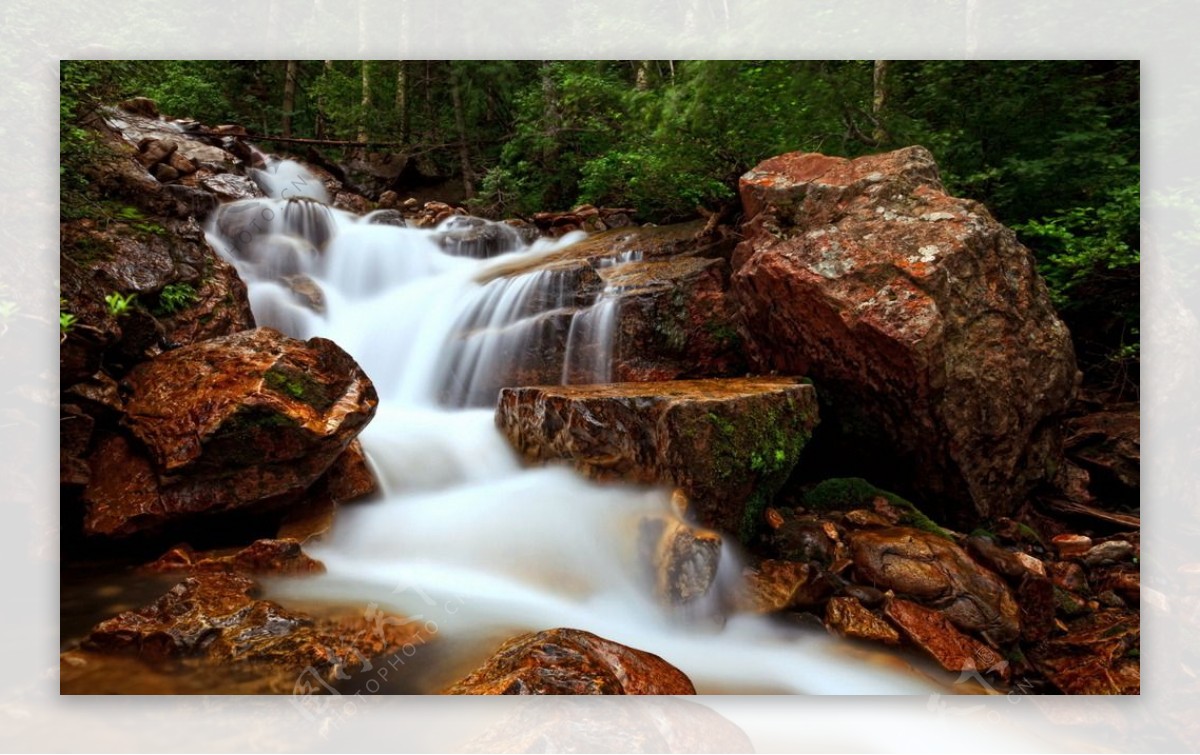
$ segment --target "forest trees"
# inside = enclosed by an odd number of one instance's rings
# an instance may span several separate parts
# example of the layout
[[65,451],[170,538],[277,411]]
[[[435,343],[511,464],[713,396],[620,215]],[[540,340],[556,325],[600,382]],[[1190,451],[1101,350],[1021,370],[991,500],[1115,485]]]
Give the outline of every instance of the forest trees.
[[[323,61],[70,61],[63,63],[63,182],[72,180],[72,160],[86,144],[77,120],[98,102],[142,94],[156,100],[164,113],[209,123],[238,122],[256,134],[395,143],[394,152],[422,156],[443,179],[449,200],[469,199],[476,213],[499,216],[568,208],[581,202],[634,207],[644,221],[668,222],[696,216],[697,208],[735,202],[737,176],[768,156],[803,149],[850,157],[919,143],[934,152],[950,192],[980,201],[1030,245],[1072,331],[1084,365],[1107,367],[1112,378],[1136,376],[1138,334],[1139,194],[1139,67],[1133,61]],[[329,148],[329,160],[344,160],[344,148]]]

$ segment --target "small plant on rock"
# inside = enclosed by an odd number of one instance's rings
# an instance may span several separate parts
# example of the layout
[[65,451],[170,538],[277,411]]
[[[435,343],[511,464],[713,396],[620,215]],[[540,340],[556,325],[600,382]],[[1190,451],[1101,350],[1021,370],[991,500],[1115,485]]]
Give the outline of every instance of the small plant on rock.
[[136,298],[136,294],[123,295],[118,292],[113,292],[105,297],[105,301],[108,307],[109,314],[115,318],[120,318],[128,315],[130,307]]
[[191,305],[196,299],[196,290],[188,283],[176,283],[165,286],[159,294],[155,313],[162,315],[171,315]]

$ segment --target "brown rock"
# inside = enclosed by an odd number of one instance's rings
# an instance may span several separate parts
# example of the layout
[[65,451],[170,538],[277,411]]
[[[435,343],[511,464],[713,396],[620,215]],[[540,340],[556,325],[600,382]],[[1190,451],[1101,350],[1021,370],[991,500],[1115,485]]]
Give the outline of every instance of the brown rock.
[[59,435],[60,439],[60,485],[82,486],[87,484],[90,477],[90,470],[85,458],[90,445],[96,420],[76,405],[62,405],[60,411]]
[[118,105],[122,110],[148,118],[159,118],[159,113],[157,105],[152,99],[145,97],[133,97],[122,102]]
[[142,165],[148,168],[168,160],[178,150],[178,143],[173,141],[151,139],[147,139],[140,144],[137,159]]
[[1061,534],[1053,537],[1051,541],[1052,545],[1057,549],[1061,557],[1066,558],[1083,554],[1092,547],[1092,542],[1090,538],[1084,535],[1070,534]]
[[[135,656],[145,664],[175,663],[175,673],[182,676],[200,670],[217,671],[227,677],[223,684],[245,693],[298,693],[302,684],[331,688],[338,680],[368,667],[371,661],[399,652],[407,646],[419,646],[432,638],[421,623],[379,614],[342,613],[324,617],[308,616],[253,597],[254,583],[245,577],[222,573],[201,573],[184,580],[150,606],[126,612],[98,624],[82,643],[83,653],[73,660],[85,665],[98,654]],[[72,681],[64,675],[63,691],[98,692],[102,689],[73,689]],[[107,679],[103,684],[122,685],[122,679]],[[221,687],[210,687],[207,691],[220,691]]]
[[1050,563],[1048,569],[1049,575],[1054,585],[1065,590],[1081,593],[1086,593],[1090,591],[1087,578],[1081,566],[1074,562],[1060,561]]
[[107,438],[92,457],[95,473],[83,496],[89,505],[84,526],[90,534],[125,535],[165,525],[195,515],[278,503],[305,490],[323,474],[373,416],[378,399],[373,386],[350,356],[328,340],[315,338],[303,343],[264,328],[206,341],[172,351],[137,366],[123,382],[128,396],[123,423],[141,444],[134,445],[119,435]]
[[[1029,251],[981,205],[945,195],[932,156],[922,147],[913,147],[853,160],[794,152],[767,160],[743,176],[739,186],[747,220],[734,260],[732,291],[745,314],[752,365],[759,370],[811,375],[841,419],[846,445],[862,457],[878,447],[882,459],[893,459],[882,480],[916,492],[922,500],[950,500],[984,518],[1006,514],[1053,468],[1060,448],[1054,417],[1063,411],[1074,394],[1077,373],[1069,333],[1058,318]],[[950,510],[958,519],[971,519],[966,512]]]
[[327,490],[317,489],[309,493],[302,502],[290,508],[281,522],[277,535],[279,539],[296,541],[302,543],[326,533],[332,528],[337,506]]
[[291,290],[298,302],[314,312],[322,315],[325,311],[325,299],[323,291],[318,284],[307,275],[303,274],[296,274],[282,277],[281,281]]
[[849,535],[858,580],[904,595],[941,610],[956,626],[967,631],[977,632],[994,644],[1005,644],[1020,636],[1019,608],[1008,587],[994,574],[973,561],[962,549],[943,538],[911,528],[897,527],[886,529],[858,530]]
[[196,172],[198,166],[194,161],[176,151],[171,154],[167,161],[172,169],[173,168],[179,176],[184,176]]
[[1067,455],[1086,469],[1096,483],[1116,487],[1126,494],[1136,494],[1140,487],[1140,410],[1137,404],[1116,406],[1070,419],[1065,423],[1066,433],[1065,447]]
[[638,694],[645,695],[696,694],[693,685],[684,674],[656,655],[626,647],[584,631],[562,628],[517,636],[504,643],[489,660],[469,675],[446,690],[446,694]]
[[360,499],[377,491],[377,484],[367,462],[366,457],[359,440],[355,438],[335,460],[326,474],[326,488],[333,501],[338,504]]
[[720,560],[722,541],[717,533],[691,526],[680,519],[664,517],[643,518],[639,523],[638,534],[639,556],[648,569],[650,580],[659,596],[669,604],[683,605],[704,597],[711,589],[717,574]]
[[1003,676],[1007,674],[1007,664],[999,654],[987,646],[959,632],[944,614],[902,599],[893,599],[886,604],[884,612],[910,640],[933,658],[945,669],[955,672],[991,672]]
[[246,286],[232,266],[214,253],[208,262],[207,273],[195,288],[195,301],[174,314],[158,316],[159,321],[164,325],[164,341],[176,346],[188,345],[255,328],[255,322],[249,303]]
[[1140,676],[1137,659],[1140,652],[1140,638],[1138,616],[1127,611],[1111,609],[1073,621],[1066,635],[1039,643],[1029,651],[1028,657],[1064,694],[1140,694]]
[[1022,639],[1035,643],[1042,640],[1051,634],[1055,627],[1056,603],[1055,587],[1047,577],[1028,572],[1020,582],[1016,591],[1017,601],[1020,607]]
[[792,469],[818,418],[813,387],[781,378],[738,379],[517,388],[502,390],[496,412],[496,422],[515,449],[531,463],[565,458],[590,477],[650,483],[668,482],[683,489],[704,526],[748,536],[758,526],[760,514]]
[[1111,540],[1096,545],[1087,550],[1081,557],[1082,562],[1087,566],[1094,567],[1127,561],[1135,556],[1136,550],[1133,544],[1123,540]]
[[155,165],[151,170],[152,175],[161,182],[165,183],[177,180],[180,176],[179,172],[166,162]]
[[311,558],[301,550],[300,543],[294,540],[272,539],[260,539],[245,548],[199,552],[185,544],[175,547],[153,562],[142,567],[143,571],[160,573],[179,572],[197,573],[202,572],[219,572],[243,574],[268,574],[272,575],[318,573],[326,571],[322,563]]
[[746,568],[743,573],[743,581],[735,594],[734,602],[737,610],[752,613],[772,613],[795,608],[812,608],[825,602],[835,589],[835,584],[828,574],[811,564],[789,561],[765,560],[755,568]]
[[1024,561],[1019,558],[1016,553],[995,544],[988,538],[975,536],[967,538],[965,544],[967,552],[981,564],[1009,579],[1019,581],[1029,570]]
[[830,599],[826,606],[825,621],[827,626],[841,636],[850,638],[870,640],[894,645],[899,643],[900,638],[895,629],[863,606],[859,601],[852,597],[836,597]]

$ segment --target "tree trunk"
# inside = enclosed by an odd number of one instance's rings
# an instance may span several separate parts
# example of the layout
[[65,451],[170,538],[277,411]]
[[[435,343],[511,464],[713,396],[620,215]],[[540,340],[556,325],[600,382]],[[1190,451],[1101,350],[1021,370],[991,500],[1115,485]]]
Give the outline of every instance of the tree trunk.
[[635,89],[638,91],[647,91],[649,88],[649,61],[638,61],[636,69],[635,80]]
[[887,83],[888,61],[884,60],[875,60],[873,71],[873,86],[872,117],[874,124],[874,129],[872,137],[877,144],[882,144],[890,139],[884,125],[884,117],[887,100]]
[[558,134],[561,121],[558,105],[557,89],[553,76],[552,62],[543,60],[541,67],[541,81],[543,105],[543,152],[542,157],[544,165],[549,166],[557,156],[558,146]]
[[[324,87],[323,85],[317,99],[316,128],[316,137],[319,139],[325,138],[327,129],[327,124],[326,120]],[[323,84],[327,84],[331,78],[333,70],[333,60],[324,60],[323,67],[323,76],[324,80]]]
[[474,195],[473,180],[464,110],[462,104],[459,78],[451,63],[450,80],[450,90],[456,127],[459,140],[459,154],[463,185],[466,198],[470,198]]
[[400,129],[400,136],[402,142],[408,139],[410,125],[408,103],[408,85],[405,61],[397,61],[398,65],[397,70],[395,106],[396,116]]
[[286,66],[283,100],[282,134],[286,137],[292,137],[292,122],[295,106],[295,96],[298,71],[298,61],[288,59]]
[[370,114],[372,103],[370,84],[370,71],[369,62],[365,60],[361,62],[361,80],[362,84],[361,103],[361,112],[359,124],[358,139],[361,143],[369,141],[368,119]]

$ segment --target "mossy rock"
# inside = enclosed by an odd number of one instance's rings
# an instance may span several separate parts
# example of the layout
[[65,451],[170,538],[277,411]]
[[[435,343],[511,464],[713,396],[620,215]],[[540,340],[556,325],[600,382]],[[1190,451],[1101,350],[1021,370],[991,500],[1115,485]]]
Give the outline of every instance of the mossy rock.
[[871,508],[873,499],[881,497],[901,513],[900,523],[951,540],[952,535],[927,516],[912,502],[894,493],[879,488],[862,478],[832,478],[819,483],[804,495],[801,502],[804,507],[814,512],[846,511],[858,508]]

